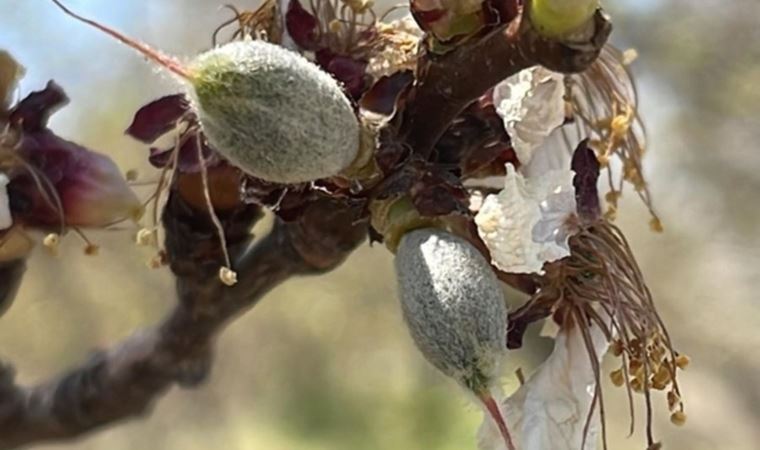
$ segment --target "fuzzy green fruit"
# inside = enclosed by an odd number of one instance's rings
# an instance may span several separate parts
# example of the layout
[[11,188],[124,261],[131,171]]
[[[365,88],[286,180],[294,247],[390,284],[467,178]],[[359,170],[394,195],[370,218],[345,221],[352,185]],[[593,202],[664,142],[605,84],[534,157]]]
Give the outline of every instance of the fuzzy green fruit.
[[397,250],[395,262],[399,291],[404,318],[416,345],[430,363],[466,388],[481,401],[485,411],[498,427],[508,450],[516,450],[507,425],[492,392],[497,386],[501,361],[506,352],[507,308],[499,283],[490,265],[471,243],[440,229],[426,228],[412,231],[402,237]]
[[477,394],[487,391],[498,376],[500,363],[506,351],[507,309],[497,278],[485,258],[468,242],[463,239],[441,230],[429,228],[415,230],[406,234],[400,241],[395,261],[399,292],[404,317],[414,341],[427,360],[442,372]]
[[204,132],[210,144],[234,165],[251,175],[270,182],[289,184],[307,182],[337,175],[349,167],[359,153],[360,143],[360,125],[352,106],[336,80],[297,53],[267,42],[248,40],[232,42],[199,55],[187,65],[117,31],[71,11],[58,0],[51,0],[66,14],[101,31],[125,44],[172,73],[185,83]]
[[335,79],[298,54],[271,43],[249,40],[230,43],[201,54],[188,67],[190,94],[204,132],[210,144],[235,165],[251,175],[271,182],[286,183],[305,182],[336,175],[351,164],[359,150],[360,128],[352,107]]

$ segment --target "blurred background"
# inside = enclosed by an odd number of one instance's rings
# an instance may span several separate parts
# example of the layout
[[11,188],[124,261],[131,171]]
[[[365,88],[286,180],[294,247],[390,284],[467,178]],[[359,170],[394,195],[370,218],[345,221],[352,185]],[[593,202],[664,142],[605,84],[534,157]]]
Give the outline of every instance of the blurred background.
[[[647,213],[633,196],[623,203],[619,223],[627,233],[677,347],[692,357],[692,364],[681,378],[689,420],[683,429],[669,424],[665,398],[656,397],[657,433],[667,449],[756,450],[760,443],[760,302],[755,291],[760,282],[760,50],[760,4],[755,0],[617,0],[608,2],[616,27],[613,40],[621,47],[636,47],[641,55],[635,66],[651,145],[645,167],[666,234],[650,233]],[[126,449],[355,450],[475,450],[475,434],[482,416],[451,382],[434,372],[416,353],[400,318],[390,256],[383,247],[364,247],[337,271],[321,278],[293,280],[273,291],[252,312],[236,321],[220,339],[215,370],[207,386],[193,391],[172,390],[147,419],[123,424],[72,443],[35,447],[62,450]],[[36,249],[16,304],[0,323],[0,357],[15,362],[22,382],[34,383],[83,360],[95,348],[108,346],[138,328],[156,322],[173,303],[172,280],[166,270],[152,271],[145,266],[151,251],[133,245],[134,230],[90,234],[102,247],[100,257],[85,257],[75,237],[66,238],[60,259]],[[11,51],[28,69],[21,85],[22,96],[53,78],[66,89],[72,103],[52,117],[52,127],[59,134],[111,155],[124,170],[138,168],[146,180],[156,176],[146,163],[147,149],[122,134],[133,114],[143,103],[180,89],[122,45],[62,15],[50,2],[42,0],[0,0],[0,47]],[[208,47],[212,30],[231,15],[210,0],[67,0],[69,6],[174,55],[193,55]],[[626,439],[628,422],[623,391],[607,384],[611,450],[644,449],[642,434]],[[537,337],[537,326],[528,346],[513,356],[507,374],[520,367],[529,374],[551,350],[551,341]],[[239,8],[252,9],[259,3],[254,0],[231,0]],[[514,377],[506,377],[506,390],[516,387]],[[523,300],[513,294],[509,300],[517,305]],[[392,3],[378,1],[380,11]]]

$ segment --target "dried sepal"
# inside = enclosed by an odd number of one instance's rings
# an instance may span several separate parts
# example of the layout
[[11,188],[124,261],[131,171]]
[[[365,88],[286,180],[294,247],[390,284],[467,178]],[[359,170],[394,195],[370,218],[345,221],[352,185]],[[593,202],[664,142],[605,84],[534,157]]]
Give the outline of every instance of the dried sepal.
[[186,119],[191,114],[189,102],[185,96],[181,94],[174,94],[159,98],[141,107],[136,113],[130,125],[124,133],[146,144],[150,144],[165,134],[176,128],[180,123],[182,119]]
[[466,180],[474,180],[471,182],[478,185],[478,179],[506,175],[506,164],[511,164],[519,168],[522,164],[518,161],[510,136],[507,132],[502,118],[498,113],[493,101],[493,95],[489,92],[465,109],[453,122],[435,146],[435,161],[439,164],[451,167],[458,167],[461,179]]

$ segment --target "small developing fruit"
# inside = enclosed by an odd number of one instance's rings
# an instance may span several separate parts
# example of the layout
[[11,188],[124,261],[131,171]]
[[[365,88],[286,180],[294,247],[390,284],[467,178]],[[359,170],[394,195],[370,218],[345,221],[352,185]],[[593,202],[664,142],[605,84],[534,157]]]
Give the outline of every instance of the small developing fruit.
[[360,125],[350,102],[335,79],[299,54],[268,42],[248,40],[232,42],[203,53],[185,65],[107,27],[70,11],[57,0],[52,0],[67,14],[117,39],[174,74],[186,85],[196,114],[210,145],[233,164],[248,174],[266,181],[287,184],[307,182],[336,175],[352,164],[360,148]]
[[246,40],[230,43],[199,55],[188,67],[192,87],[191,96],[204,132],[211,145],[235,165],[252,175],[265,180],[282,183],[299,183],[332,176],[349,166],[358,153],[360,133],[358,121],[349,102],[336,80],[300,55],[284,48],[267,42]]
[[506,425],[491,392],[497,382],[501,361],[506,351],[507,309],[499,283],[492,269],[484,257],[468,241],[441,230],[428,228],[414,230],[403,236],[398,247],[395,262],[399,293],[404,318],[416,345],[430,363],[473,393],[484,405],[487,412],[497,424],[509,449],[513,447]]

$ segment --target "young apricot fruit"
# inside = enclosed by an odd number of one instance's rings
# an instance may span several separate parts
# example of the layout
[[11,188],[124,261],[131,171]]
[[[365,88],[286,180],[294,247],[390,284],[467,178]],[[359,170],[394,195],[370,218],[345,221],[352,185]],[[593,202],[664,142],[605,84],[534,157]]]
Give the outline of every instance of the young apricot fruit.
[[335,79],[299,54],[274,44],[253,40],[235,41],[202,53],[186,65],[101,24],[73,13],[57,0],[51,0],[69,15],[119,40],[175,75],[185,84],[194,109],[209,144],[234,165],[250,175],[270,182],[291,184],[311,181],[336,175],[351,164],[359,150],[360,126],[350,102]]
[[507,307],[498,280],[489,264],[473,245],[461,238],[442,230],[427,228],[412,231],[404,235],[398,246],[395,262],[399,293],[404,318],[415,344],[429,362],[443,373],[455,380],[478,398],[498,426],[509,449],[514,449],[506,424],[492,393],[497,384],[502,359],[506,354]]

